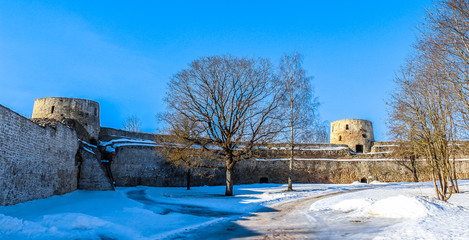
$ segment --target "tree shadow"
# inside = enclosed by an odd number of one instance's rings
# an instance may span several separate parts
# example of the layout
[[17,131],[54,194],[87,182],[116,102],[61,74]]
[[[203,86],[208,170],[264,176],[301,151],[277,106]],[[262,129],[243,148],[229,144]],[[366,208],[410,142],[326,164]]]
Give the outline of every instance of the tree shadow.
[[198,239],[211,240],[228,239],[241,238],[256,237],[264,234],[253,230],[243,226],[236,222],[239,221],[248,220],[248,217],[251,217],[260,212],[277,212],[277,210],[267,207],[262,207],[255,212],[248,214],[236,216],[227,219],[226,221],[218,222],[202,227],[195,229],[185,231],[171,236],[165,239]]
[[[246,214],[234,212],[223,211],[219,211],[206,207],[188,204],[159,202],[151,199],[146,196],[145,189],[139,189],[126,192],[128,198],[143,204],[145,209],[152,211],[157,214],[164,215],[172,213],[176,213],[192,215],[202,217],[210,217],[224,219],[195,229],[190,229],[165,237],[165,239],[224,239],[248,237],[260,236],[261,234],[240,225],[236,221],[245,219],[259,212],[276,212],[277,210],[267,207],[261,207],[253,213]],[[226,196],[221,195],[209,194],[212,197],[216,196],[221,198]]]

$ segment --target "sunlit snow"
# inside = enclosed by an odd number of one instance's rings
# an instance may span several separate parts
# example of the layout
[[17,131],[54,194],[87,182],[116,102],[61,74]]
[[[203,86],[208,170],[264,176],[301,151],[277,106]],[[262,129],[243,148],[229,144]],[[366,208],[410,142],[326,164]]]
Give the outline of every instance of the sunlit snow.
[[433,187],[431,183],[385,183],[375,182],[371,184],[295,184],[295,192],[285,192],[286,185],[270,184],[237,185],[234,190],[236,197],[223,197],[224,186],[196,187],[188,191],[182,188],[143,187],[119,188],[115,191],[87,191],[79,190],[71,193],[9,206],[0,207],[0,239],[150,239],[183,238],[186,232],[195,230],[240,219],[248,214],[273,205],[294,199],[356,189],[364,190],[336,195],[318,200],[308,209],[304,209],[304,214],[310,216],[312,229],[317,229],[318,236],[330,239],[458,239],[469,235],[469,230],[464,224],[469,218],[469,181],[460,181],[461,194],[455,194],[447,203],[433,199]]

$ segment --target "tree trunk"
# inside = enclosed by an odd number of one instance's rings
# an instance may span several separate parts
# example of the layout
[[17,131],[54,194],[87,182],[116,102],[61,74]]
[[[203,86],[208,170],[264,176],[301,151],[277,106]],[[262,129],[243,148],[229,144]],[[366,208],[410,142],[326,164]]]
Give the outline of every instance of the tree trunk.
[[233,167],[231,167],[227,166],[226,171],[226,187],[225,196],[233,196]]
[[[294,141],[293,124],[291,124],[290,127],[290,161],[289,165],[288,182],[288,186],[287,191],[293,191],[292,182],[293,169],[294,153]],[[292,106],[292,113],[293,111],[293,104]]]
[[413,174],[414,182],[419,182],[419,180],[417,170],[416,163],[416,159],[411,159],[412,172]]
[[414,168],[412,172],[413,174],[414,182],[419,182],[419,179],[417,174],[417,170]]
[[191,184],[191,177],[192,173],[191,172],[191,168],[188,168],[188,169],[186,173],[186,182],[187,190],[190,190]]
[[293,160],[294,162],[293,155],[293,144],[291,144],[290,155],[289,171],[288,174],[288,186],[287,191],[293,191],[292,183],[293,167]]

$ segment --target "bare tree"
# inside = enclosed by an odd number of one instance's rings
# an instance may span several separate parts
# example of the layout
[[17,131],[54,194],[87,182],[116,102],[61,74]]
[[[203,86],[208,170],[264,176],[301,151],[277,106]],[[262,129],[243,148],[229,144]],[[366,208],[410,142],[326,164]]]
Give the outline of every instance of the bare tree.
[[450,158],[455,155],[454,151],[455,143],[454,137],[455,133],[454,117],[455,111],[451,92],[437,63],[440,56],[428,43],[424,41],[415,46],[417,52],[402,69],[400,76],[396,77],[397,90],[393,95],[389,104],[392,108],[390,114],[392,125],[391,132],[396,136],[401,138],[404,136],[411,145],[413,156],[421,156],[425,158],[429,167],[435,187],[435,191],[438,198],[445,201],[450,198],[453,192],[457,191],[454,160]]
[[123,123],[123,129],[127,131],[136,132],[140,132],[141,130],[141,124],[140,119],[133,115],[131,116],[129,116]]
[[393,130],[407,129],[410,142],[420,156],[425,158],[430,166],[438,198],[445,200],[449,198],[453,192],[458,192],[457,177],[455,162],[457,147],[456,141],[468,136],[469,124],[469,2],[465,0],[444,0],[435,2],[434,7],[428,10],[425,21],[420,27],[421,34],[414,48],[414,55],[402,70],[402,74],[398,79],[398,90],[393,97],[391,119],[397,120]]
[[225,196],[233,196],[233,169],[237,163],[251,157],[256,143],[271,141],[280,128],[275,123],[276,116],[275,112],[278,107],[278,89],[274,83],[276,76],[269,61],[261,58],[253,59],[241,58],[225,55],[223,56],[203,57],[192,62],[188,68],[179,72],[173,76],[168,86],[169,90],[165,100],[168,105],[168,111],[182,115],[191,122],[199,124],[203,130],[202,137],[207,138],[213,146],[209,150],[219,153],[224,157],[216,160],[224,161],[226,169],[226,187]]
[[284,134],[284,138],[289,144],[289,150],[290,158],[288,180],[288,184],[287,191],[293,191],[292,181],[294,162],[294,149],[296,144],[310,139],[306,139],[313,133],[312,128],[315,121],[315,113],[319,104],[318,103],[316,98],[313,98],[313,94],[311,84],[312,77],[306,76],[306,73],[302,65],[303,63],[303,57],[297,52],[288,55],[284,54],[281,59],[280,68],[279,84],[284,90],[284,91],[280,99],[280,107],[282,114],[283,123],[287,130]]
[[330,123],[329,121],[321,121],[319,115],[320,114],[315,114],[316,118],[315,116],[316,121],[313,123],[313,127],[311,131],[310,137],[307,138],[312,140],[312,142],[319,143],[329,143]]

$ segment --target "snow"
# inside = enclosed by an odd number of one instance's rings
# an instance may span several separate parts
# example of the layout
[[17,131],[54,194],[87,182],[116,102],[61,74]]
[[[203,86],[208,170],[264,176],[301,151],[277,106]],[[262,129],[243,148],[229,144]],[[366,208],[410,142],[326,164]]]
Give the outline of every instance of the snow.
[[[380,161],[378,162],[385,161],[391,161],[395,162],[397,160],[395,159],[361,159],[357,158],[349,159],[338,159],[320,158],[295,158],[295,160],[302,161],[325,161],[344,162],[349,162],[360,161],[358,162],[365,161],[371,162],[374,161]],[[288,161],[291,159],[289,158],[275,158],[271,159],[257,158],[256,161]],[[458,161],[460,160],[458,159],[457,159]]]
[[213,186],[195,187],[188,191],[184,188],[164,187],[121,187],[113,191],[89,191],[79,190],[71,193],[9,206],[0,206],[0,239],[150,239],[183,238],[186,232],[216,225],[242,218],[252,212],[287,201],[312,196],[316,196],[350,190],[360,189],[360,191],[347,192],[320,199],[303,211],[310,218],[311,229],[315,229],[319,238],[332,239],[467,239],[469,228],[466,223],[469,219],[469,181],[459,181],[461,193],[454,194],[448,202],[439,201],[434,198],[433,186],[431,182],[417,183],[386,183],[374,181],[370,184],[294,184],[295,192],[285,192],[286,185],[278,184],[264,184],[236,185],[234,190],[235,196],[231,197],[223,196],[225,186]]
[[94,151],[91,149],[87,147],[83,147],[84,150],[94,155],[95,155]]
[[303,197],[311,196],[351,189],[366,187],[367,185],[334,184],[295,184],[296,192],[285,192],[286,185],[276,184],[253,184],[251,185],[236,185],[234,191],[237,196],[229,197],[223,196],[225,186],[215,186],[195,187],[188,191],[184,188],[162,187],[138,187],[118,188],[114,191],[92,191],[78,190],[71,193],[9,206],[0,207],[0,239],[161,239],[190,230],[213,224],[217,224],[239,218],[244,215],[270,205]]
[[[335,147],[325,146],[321,146],[317,147],[295,147],[295,150],[312,151],[335,151],[348,149],[348,147],[340,146]],[[286,150],[291,149],[288,147],[271,147],[265,149],[278,150]]]
[[115,139],[108,141],[100,141],[99,146],[105,146],[112,145],[116,143],[134,143],[151,144],[156,144],[156,142],[155,141],[139,139],[127,138],[118,138],[120,139]]
[[99,146],[101,146],[105,147],[105,151],[108,152],[114,152],[116,148],[120,147],[131,146],[139,146],[150,147],[154,147],[158,146],[155,141],[141,139],[125,138],[117,138],[119,139],[115,139],[108,141],[101,141],[99,142]]
[[78,141],[88,146],[89,147],[93,148],[97,148],[97,146],[86,142],[80,139],[78,139]]
[[[134,147],[138,146],[143,147],[162,147],[166,146],[179,147],[184,147],[184,145],[171,143],[157,144],[155,141],[149,140],[130,138],[124,138],[120,137],[122,138],[115,139],[108,141],[100,141],[99,146],[101,146],[105,147],[105,151],[108,152],[114,152],[116,148],[123,147]],[[207,148],[210,149],[221,150],[221,148],[217,146],[212,145],[208,145]],[[190,148],[199,149],[200,145],[194,145]]]
[[[371,239],[466,239],[469,234],[469,228],[463,224],[469,219],[469,180],[459,181],[461,193],[455,194],[446,202],[435,199],[433,186],[432,182],[418,183],[392,183],[383,185],[379,188],[344,194],[334,196],[318,201],[311,205],[310,210],[307,214],[313,219],[316,224],[322,226],[322,235],[345,234],[350,238]],[[339,225],[329,225],[325,223],[336,222]]]

